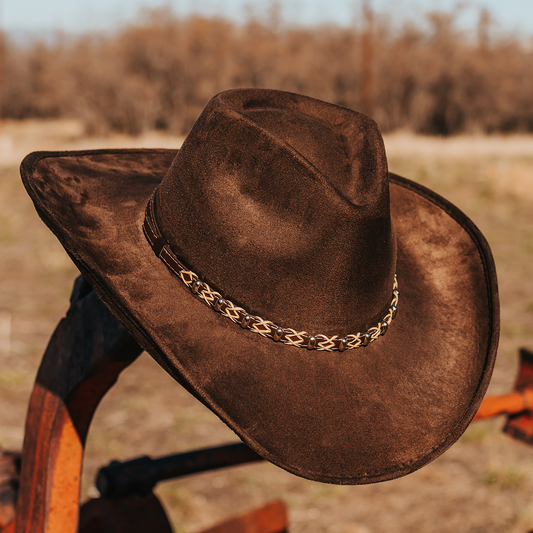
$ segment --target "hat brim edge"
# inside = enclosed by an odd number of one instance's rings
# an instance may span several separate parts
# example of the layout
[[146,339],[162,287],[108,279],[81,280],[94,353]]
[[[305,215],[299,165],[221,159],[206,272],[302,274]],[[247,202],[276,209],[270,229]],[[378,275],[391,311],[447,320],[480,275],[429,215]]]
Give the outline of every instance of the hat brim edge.
[[[461,210],[433,191],[422,185],[390,172],[391,182],[409,190],[427,200],[445,212],[465,229],[477,247],[482,261],[490,305],[490,333],[484,369],[474,395],[462,418],[440,443],[423,456],[402,464],[394,471],[376,475],[349,477],[328,476],[323,473],[316,473],[284,462],[272,454],[248,435],[239,430],[238,426],[201,389],[183,368],[176,369],[169,365],[163,352],[150,340],[150,336],[142,327],[114,298],[80,257],[66,247],[64,243],[69,241],[69,235],[55,224],[53,214],[49,212],[32,185],[31,176],[37,164],[45,158],[70,156],[72,152],[59,151],[55,152],[41,152],[32,152],[22,161],[20,169],[23,183],[31,198],[40,217],[63,245],[71,259],[102,300],[127,329],[139,345],[145,350],[179,383],[212,411],[227,425],[252,449],[267,460],[296,475],[315,481],[338,484],[368,484],[394,479],[416,471],[442,454],[459,438],[474,417],[488,386],[494,365],[499,335],[499,303],[494,260],[489,246],[485,238],[478,228]],[[150,149],[123,149],[111,151],[123,154],[156,152]],[[77,156],[104,154],[111,150],[96,150],[76,151]]]

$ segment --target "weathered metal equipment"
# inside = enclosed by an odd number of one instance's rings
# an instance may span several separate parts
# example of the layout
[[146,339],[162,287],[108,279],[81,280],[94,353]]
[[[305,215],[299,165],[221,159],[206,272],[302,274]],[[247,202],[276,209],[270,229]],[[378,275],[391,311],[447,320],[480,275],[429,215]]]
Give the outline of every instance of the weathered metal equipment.
[[[67,315],[58,325],[44,354],[30,401],[22,454],[0,452],[0,533],[138,533],[149,531],[156,533],[172,533],[171,527],[162,506],[152,490],[159,481],[214,469],[263,460],[242,442],[154,459],[145,456],[125,462],[113,462],[99,471],[96,483],[102,497],[88,501],[79,509],[79,490],[85,440],[92,417],[100,400],[113,385],[121,372],[139,356],[142,350],[122,325],[108,310],[81,275],[75,282]],[[508,417],[504,432],[529,444],[533,444],[533,352],[523,348],[520,352],[520,368],[513,393],[485,398],[474,420],[479,420],[504,414]],[[282,533],[287,530],[287,510],[282,502],[277,501],[224,522],[200,533]]]
[[122,498],[134,495],[144,495],[153,489],[159,481],[176,478],[192,474],[252,462],[263,461],[263,458],[241,442],[224,446],[203,449],[185,453],[172,455],[156,459],[152,459],[146,456],[124,462],[113,461],[108,466],[101,468],[96,477],[96,486],[101,495],[106,498]]
[[[75,282],[67,315],[58,325],[43,356],[29,404],[21,462],[20,475],[16,467],[17,456],[4,454],[2,458],[6,481],[1,487],[6,488],[2,493],[7,504],[2,508],[4,523],[0,523],[0,533],[77,533],[79,524],[81,533],[135,533],[140,532],[167,533],[172,532],[162,506],[146,484],[143,495],[111,500],[101,498],[88,501],[80,510],[79,497],[81,471],[85,442],[89,426],[99,401],[116,381],[121,371],[136,359],[143,351],[120,322],[115,318],[97,296],[81,275]],[[280,533],[286,529],[286,510],[280,501],[234,519],[231,531],[246,533]],[[193,457],[199,470],[258,460],[258,456],[238,445],[229,451],[201,452],[182,461],[182,467],[189,473],[193,473],[194,465],[189,461]],[[169,461],[155,460],[155,465],[164,467]],[[211,532],[221,533],[230,530],[212,528]],[[15,497],[17,502],[15,517],[13,521]]]
[[518,375],[515,384],[515,390],[509,394],[498,396],[489,396],[484,399],[473,421],[489,418],[500,415],[508,415],[507,422],[502,431],[514,438],[525,442],[528,444],[533,444],[533,352],[522,347],[519,351],[520,362]]

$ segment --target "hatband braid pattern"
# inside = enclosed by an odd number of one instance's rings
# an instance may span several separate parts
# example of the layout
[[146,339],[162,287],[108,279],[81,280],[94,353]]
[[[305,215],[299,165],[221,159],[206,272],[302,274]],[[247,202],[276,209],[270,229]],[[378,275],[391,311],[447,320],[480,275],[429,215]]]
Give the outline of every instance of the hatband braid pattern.
[[209,307],[242,327],[262,336],[288,345],[311,350],[328,351],[344,351],[366,346],[386,333],[396,315],[399,297],[398,281],[395,273],[394,279],[391,303],[386,314],[380,322],[366,331],[347,335],[343,337],[337,335],[329,336],[322,334],[313,335],[304,331],[299,332],[290,328],[284,328],[260,317],[247,313],[245,309],[237,306],[217,292],[213,290],[194,273],[185,267],[172,251],[166,240],[162,236],[155,219],[154,204],[154,191],[148,203],[143,228],[144,233],[156,256],[199,298]]

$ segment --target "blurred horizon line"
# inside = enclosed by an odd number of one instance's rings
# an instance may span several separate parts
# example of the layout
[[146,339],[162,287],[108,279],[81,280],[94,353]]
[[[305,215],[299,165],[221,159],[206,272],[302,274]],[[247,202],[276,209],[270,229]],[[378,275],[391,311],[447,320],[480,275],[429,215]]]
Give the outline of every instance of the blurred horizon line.
[[[326,13],[319,4],[322,0],[307,2],[314,10],[301,11],[301,0],[271,0],[258,5],[256,0],[227,0],[213,4],[208,0],[201,2],[189,2],[189,6],[183,6],[184,1],[154,0],[138,0],[135,6],[132,2],[127,10],[119,8],[121,0],[115,0],[115,8],[101,9],[80,5],[77,14],[64,10],[55,17],[53,25],[42,16],[39,25],[14,23],[15,18],[8,8],[12,5],[0,0],[0,27],[8,37],[20,44],[26,40],[32,41],[41,40],[49,41],[59,35],[76,37],[81,35],[97,33],[112,34],[132,24],[139,23],[150,12],[167,10],[171,15],[185,20],[192,17],[216,18],[226,20],[241,26],[251,20],[272,21],[286,28],[291,27],[311,28],[324,26],[353,27],[363,20],[364,0],[347,0],[337,3]],[[477,4],[470,2],[450,2],[450,0],[399,0],[393,3],[389,0],[369,0],[369,5],[376,16],[389,19],[393,26],[400,28],[406,24],[427,25],[427,14],[435,12],[453,15],[455,28],[466,33],[476,32],[481,15],[488,14],[492,29],[500,34],[510,34],[525,40],[533,37],[533,3],[531,3],[531,20],[528,16],[520,17],[520,24],[506,22],[492,0],[477,0]],[[52,0],[48,3],[58,5],[64,0]],[[525,0],[507,0],[506,5],[510,2],[523,3]],[[106,0],[106,4],[113,4],[112,0]],[[513,9],[507,9],[506,13],[513,13]],[[34,0],[22,0],[29,4]],[[449,6],[443,6],[442,2],[448,2]],[[27,17],[27,22],[34,19]]]

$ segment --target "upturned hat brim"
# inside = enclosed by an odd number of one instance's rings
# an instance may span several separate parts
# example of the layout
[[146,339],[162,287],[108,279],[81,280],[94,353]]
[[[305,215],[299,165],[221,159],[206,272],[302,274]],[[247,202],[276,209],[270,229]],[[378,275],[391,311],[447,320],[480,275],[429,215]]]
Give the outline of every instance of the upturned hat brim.
[[29,155],[20,166],[23,180],[41,218],[52,230],[95,291],[138,341],[173,377],[228,424],[253,450],[282,468],[309,479],[340,484],[364,484],[396,478],[416,470],[440,455],[460,437],[476,412],[489,383],[495,359],[499,329],[499,309],[495,269],[490,250],[482,234],[460,210],[430,190],[398,176],[390,175],[391,212],[398,246],[397,271],[401,294],[398,314],[386,335],[367,347],[345,352],[308,351],[280,344],[240,328],[202,303],[176,278],[154,254],[141,230],[147,202],[174,159],[176,150],[105,150],[77,152],[38,152]]

